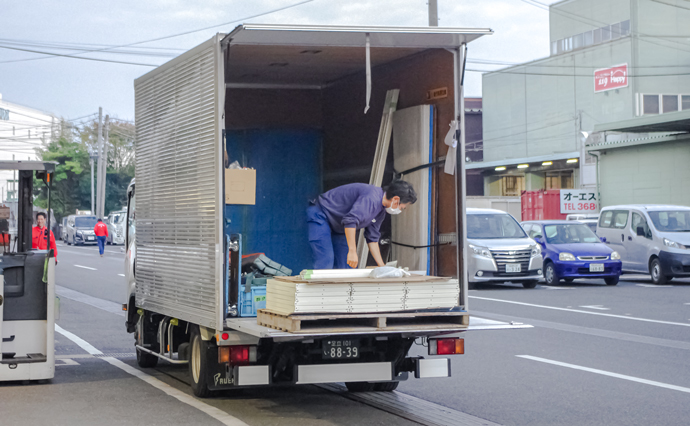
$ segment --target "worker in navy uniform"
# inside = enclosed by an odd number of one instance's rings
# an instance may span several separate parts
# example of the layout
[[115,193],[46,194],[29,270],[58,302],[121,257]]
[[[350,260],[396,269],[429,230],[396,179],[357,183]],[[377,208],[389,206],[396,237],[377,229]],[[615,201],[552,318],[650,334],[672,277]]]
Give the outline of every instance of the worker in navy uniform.
[[380,227],[387,213],[393,215],[399,214],[418,199],[411,184],[397,179],[385,188],[361,183],[348,184],[333,189],[319,196],[307,210],[308,236],[313,253],[314,269],[339,269],[356,268],[359,262],[356,249],[356,232],[362,228],[371,254],[378,266],[385,266],[379,249]]

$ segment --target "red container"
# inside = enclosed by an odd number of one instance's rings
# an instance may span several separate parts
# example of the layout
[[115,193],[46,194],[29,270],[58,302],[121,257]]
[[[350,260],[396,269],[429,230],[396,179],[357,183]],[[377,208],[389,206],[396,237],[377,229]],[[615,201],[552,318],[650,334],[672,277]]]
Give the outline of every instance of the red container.
[[560,190],[539,190],[535,191],[523,191],[521,196],[522,221],[533,220],[552,220],[565,219],[566,215],[560,213]]

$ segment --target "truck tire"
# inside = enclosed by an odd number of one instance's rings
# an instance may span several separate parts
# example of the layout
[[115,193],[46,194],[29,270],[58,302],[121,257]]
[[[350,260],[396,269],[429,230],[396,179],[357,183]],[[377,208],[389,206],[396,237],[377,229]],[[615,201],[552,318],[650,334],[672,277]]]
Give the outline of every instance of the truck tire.
[[526,281],[522,282],[523,287],[527,289],[531,289],[535,288],[538,282],[537,280],[532,280],[530,281]]
[[137,349],[136,351],[137,359],[137,365],[142,368],[153,368],[157,366],[159,358],[155,356]]
[[208,387],[207,377],[208,363],[207,345],[202,339],[198,326],[194,325],[191,327],[190,346],[188,350],[189,356],[189,363],[190,385],[194,395],[200,398],[205,398],[211,396],[212,394]]
[[371,392],[375,390],[375,384],[367,382],[346,382],[345,384],[349,392]]
[[650,263],[650,269],[651,279],[654,285],[664,285],[667,281],[667,277],[663,273],[661,266],[660,260],[658,258],[654,258]]
[[391,392],[397,389],[398,386],[400,382],[398,381],[390,381],[392,382],[375,383],[374,386],[374,391],[385,392]]

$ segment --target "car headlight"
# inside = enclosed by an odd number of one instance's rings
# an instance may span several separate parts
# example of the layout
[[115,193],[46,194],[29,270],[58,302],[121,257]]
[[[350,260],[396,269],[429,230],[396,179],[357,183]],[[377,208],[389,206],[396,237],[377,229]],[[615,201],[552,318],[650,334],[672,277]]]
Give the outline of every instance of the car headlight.
[[83,236],[83,232],[82,231],[78,231],[77,230],[76,235],[81,236]]
[[474,246],[476,245],[469,244],[469,247],[472,252],[476,255],[492,259],[493,258],[491,253],[488,248],[479,246]]
[[664,238],[663,241],[665,245],[672,248],[682,249],[686,249],[688,248],[684,245],[668,239]]
[[535,245],[531,247],[531,256],[534,257],[540,256],[542,252],[540,245]]
[[615,251],[611,253],[610,258],[612,260],[620,260],[621,258],[619,254]]
[[559,256],[559,260],[562,261],[574,261],[576,260],[574,255],[570,253],[560,253]]

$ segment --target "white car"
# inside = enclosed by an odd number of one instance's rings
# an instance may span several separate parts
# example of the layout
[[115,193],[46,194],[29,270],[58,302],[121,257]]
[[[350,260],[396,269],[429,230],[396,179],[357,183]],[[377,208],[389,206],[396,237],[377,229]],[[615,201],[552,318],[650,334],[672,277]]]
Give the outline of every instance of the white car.
[[529,237],[514,217],[503,211],[491,209],[481,209],[467,208],[468,271],[470,288],[476,283],[485,282],[501,283],[506,282],[520,283],[526,288],[534,288],[543,276],[543,262],[541,250],[541,246]]

